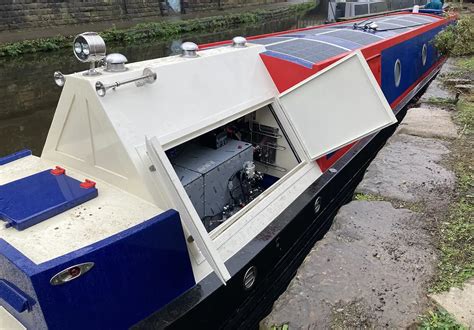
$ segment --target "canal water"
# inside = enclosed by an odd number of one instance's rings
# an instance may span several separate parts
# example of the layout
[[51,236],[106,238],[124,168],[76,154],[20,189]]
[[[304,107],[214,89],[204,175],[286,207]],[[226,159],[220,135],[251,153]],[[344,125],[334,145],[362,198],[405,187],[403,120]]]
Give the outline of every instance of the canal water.
[[[27,54],[13,58],[0,58],[0,156],[9,154],[25,148],[31,149],[34,155],[40,155],[51,123],[61,90],[54,82],[52,77],[54,71],[60,71],[65,74],[80,71],[87,69],[87,64],[78,62],[73,54],[71,49],[33,54]],[[230,39],[236,35],[249,36],[274,32],[320,24],[324,21],[324,16],[316,13],[309,13],[303,16],[296,16],[281,20],[255,25],[245,26],[229,30],[197,35],[186,35],[174,40],[149,42],[145,41],[141,43],[127,46],[115,45],[108,45],[107,49],[108,53],[117,52],[124,54],[130,62],[134,62],[154,58],[162,57],[178,53],[180,44],[184,41],[193,41],[199,44]]]

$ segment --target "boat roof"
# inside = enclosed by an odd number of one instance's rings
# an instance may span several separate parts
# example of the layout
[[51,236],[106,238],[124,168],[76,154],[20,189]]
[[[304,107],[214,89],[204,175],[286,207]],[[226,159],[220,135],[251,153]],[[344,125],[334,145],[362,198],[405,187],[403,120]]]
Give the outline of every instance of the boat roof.
[[362,25],[368,22],[372,22],[376,23],[378,27],[376,31],[366,31],[354,28],[354,22],[315,27],[292,32],[253,38],[248,42],[264,45],[267,50],[264,54],[274,57],[280,58],[310,68],[315,64],[350,51],[362,48],[381,41],[392,38],[398,35],[421,27],[428,24],[441,20],[443,18],[423,14],[403,13],[361,20],[355,22]]

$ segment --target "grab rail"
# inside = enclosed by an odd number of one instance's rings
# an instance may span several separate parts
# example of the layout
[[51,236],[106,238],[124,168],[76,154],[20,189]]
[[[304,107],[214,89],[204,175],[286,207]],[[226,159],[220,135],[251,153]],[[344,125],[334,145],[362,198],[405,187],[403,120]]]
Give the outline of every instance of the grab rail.
[[102,82],[98,81],[96,82],[95,87],[97,94],[101,97],[105,97],[107,90],[112,89],[114,90],[120,86],[135,82],[136,86],[139,87],[143,86],[146,84],[151,84],[155,82],[157,78],[157,74],[149,68],[145,68],[143,71],[143,75],[139,77],[130,79],[120,82],[116,82],[112,84],[108,85],[104,85]]

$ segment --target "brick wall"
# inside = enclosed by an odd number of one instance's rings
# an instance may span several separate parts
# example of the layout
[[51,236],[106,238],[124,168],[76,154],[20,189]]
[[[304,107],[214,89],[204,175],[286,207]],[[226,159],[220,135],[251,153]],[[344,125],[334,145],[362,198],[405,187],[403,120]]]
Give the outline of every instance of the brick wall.
[[[56,26],[81,23],[92,23],[97,22],[141,18],[161,15],[160,6],[160,1],[167,1],[165,0],[72,0],[68,1],[64,0],[0,0],[0,31],[7,30],[42,27]],[[198,11],[214,9],[218,8],[218,0],[184,0],[186,11]],[[226,8],[285,1],[283,0],[220,0],[220,8]]]

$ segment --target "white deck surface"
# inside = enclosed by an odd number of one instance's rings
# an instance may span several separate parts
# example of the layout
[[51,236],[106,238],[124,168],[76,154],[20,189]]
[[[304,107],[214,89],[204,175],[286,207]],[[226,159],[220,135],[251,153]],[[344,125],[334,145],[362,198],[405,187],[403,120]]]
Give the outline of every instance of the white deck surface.
[[[0,237],[13,246],[37,264],[50,260],[89,245],[118,233],[164,212],[156,206],[105,183],[97,181],[98,197],[81,205],[26,229],[21,232],[12,227],[5,229],[4,222],[0,221]],[[48,163],[35,156],[28,156],[0,167],[0,185],[34,174],[47,169],[53,168],[55,164]],[[86,177],[95,180],[80,173],[66,168],[66,174],[82,182]]]

